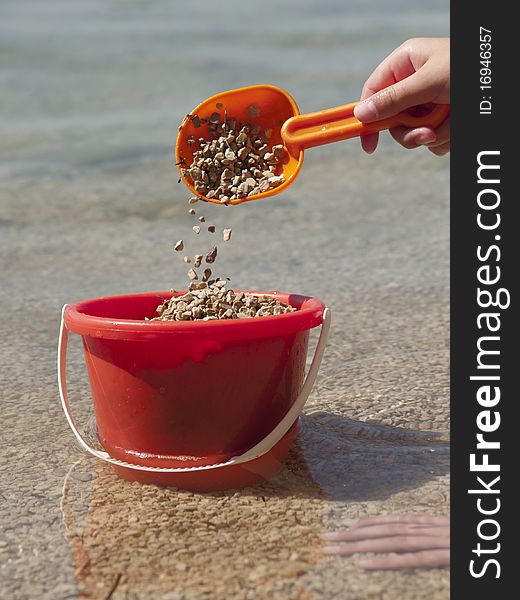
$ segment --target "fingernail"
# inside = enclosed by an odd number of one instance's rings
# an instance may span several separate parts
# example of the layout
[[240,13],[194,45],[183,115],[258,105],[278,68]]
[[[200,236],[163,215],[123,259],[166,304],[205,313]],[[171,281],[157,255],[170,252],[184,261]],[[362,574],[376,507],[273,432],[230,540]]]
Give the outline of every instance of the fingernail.
[[354,116],[361,121],[364,122],[375,120],[377,119],[377,110],[373,101],[369,99],[363,101],[357,105],[354,109]]
[[336,554],[341,551],[341,546],[335,545],[336,546],[333,545],[329,546],[324,546],[321,551],[325,554]]
[[415,140],[416,144],[419,145],[425,145],[433,142],[436,140],[436,136],[434,132],[430,130],[423,130],[416,135]]

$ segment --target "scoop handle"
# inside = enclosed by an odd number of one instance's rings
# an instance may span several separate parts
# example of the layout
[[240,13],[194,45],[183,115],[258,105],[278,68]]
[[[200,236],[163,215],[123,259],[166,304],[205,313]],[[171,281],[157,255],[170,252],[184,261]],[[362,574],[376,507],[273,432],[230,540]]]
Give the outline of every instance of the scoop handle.
[[281,131],[282,138],[286,147],[300,150],[331,143],[362,135],[373,133],[399,126],[403,126],[411,128],[423,126],[437,127],[443,122],[450,112],[449,105],[437,104],[430,113],[422,116],[413,116],[406,112],[400,113],[392,117],[369,123],[363,123],[354,116],[354,108],[359,102],[349,104],[325,110],[295,116],[288,119],[283,125]]

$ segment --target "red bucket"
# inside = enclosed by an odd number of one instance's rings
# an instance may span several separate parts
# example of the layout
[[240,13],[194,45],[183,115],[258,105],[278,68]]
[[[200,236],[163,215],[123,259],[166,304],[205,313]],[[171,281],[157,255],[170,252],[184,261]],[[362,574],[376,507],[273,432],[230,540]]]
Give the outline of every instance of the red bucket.
[[[201,491],[253,485],[272,476],[282,462],[297,433],[297,419],[313,385],[321,360],[330,320],[328,309],[316,298],[272,292],[251,292],[245,294],[273,296],[298,309],[294,312],[270,317],[233,320],[169,322],[143,320],[153,315],[161,297],[170,298],[172,293],[151,293],[99,298],[65,306],[63,310],[58,361],[60,397],[68,421],[83,449],[113,464],[120,476],[128,479]],[[67,398],[65,372],[67,332],[73,332],[82,336],[92,395],[99,439],[106,451],[96,450],[82,439],[74,423]],[[312,366],[304,383],[309,329],[323,325]]]

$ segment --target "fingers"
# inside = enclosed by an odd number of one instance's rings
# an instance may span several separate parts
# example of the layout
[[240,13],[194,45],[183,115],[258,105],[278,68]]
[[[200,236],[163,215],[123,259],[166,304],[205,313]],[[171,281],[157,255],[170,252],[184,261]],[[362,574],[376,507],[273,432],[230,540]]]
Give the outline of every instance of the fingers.
[[[441,156],[450,151],[450,119],[449,117],[435,130],[430,127],[424,126],[411,129],[404,127],[397,127],[390,129],[390,133],[394,140],[407,149],[413,149],[422,146],[426,146],[435,154]],[[373,153],[377,147],[378,141],[378,134],[373,134],[360,137],[363,150],[369,154]]]
[[[448,118],[435,130],[429,127],[420,127],[412,129],[403,127],[392,128],[390,131],[391,136],[400,144],[407,149],[412,149],[421,146],[426,146],[435,153],[440,155],[449,151],[450,133],[450,119]],[[434,152],[433,148],[437,149]]]
[[[398,81],[396,71],[392,67],[392,63],[395,57],[402,49],[398,48],[379,65],[365,83],[361,95],[361,102],[380,90]],[[368,154],[372,154],[376,150],[379,139],[379,133],[368,134],[360,137],[361,145],[363,150]],[[399,74],[405,77],[413,73],[413,66],[409,60],[409,67],[399,72]]]
[[441,525],[449,526],[449,516],[441,516],[418,514],[411,513],[413,514],[395,515],[385,515],[373,517],[366,517],[359,519],[344,519],[343,524],[350,527],[356,527],[369,526],[390,523],[411,523],[425,525]]
[[403,79],[378,91],[357,105],[354,110],[354,116],[364,122],[372,122],[393,116],[405,110],[418,105],[425,104],[435,99],[437,95],[438,80],[426,63],[422,68]]
[[402,535],[375,539],[365,539],[358,541],[336,545],[326,546],[322,548],[323,553],[327,554],[344,555],[351,555],[360,552],[387,552],[420,551],[428,549],[446,549],[449,545],[449,540],[444,536],[431,536]]
[[398,523],[386,523],[388,524],[375,525],[367,527],[360,527],[321,534],[322,539],[329,541],[356,541],[366,539],[373,539],[405,535],[410,535],[431,536],[435,537],[444,536],[449,540],[450,531],[449,526],[427,526],[418,524]]
[[390,133],[394,140],[400,144],[405,148],[410,149],[436,142],[437,138],[435,130],[429,127],[420,127],[413,129],[411,129],[404,127],[391,128]]
[[364,84],[360,100],[364,100],[370,97],[376,93],[394,84],[400,80],[408,77],[414,73],[416,69],[411,59],[410,53],[407,49],[405,43],[395,50],[379,64]]
[[416,568],[420,567],[424,568],[447,567],[450,563],[450,551],[446,549],[436,549],[411,553],[366,559],[358,562],[358,566],[364,569],[370,570],[381,569],[393,569]]
[[362,560],[357,564],[362,568],[370,570],[375,569],[397,569],[421,567],[437,567],[449,565],[450,527],[450,520],[448,516],[437,516],[414,514],[390,515],[357,519],[347,519],[342,522],[348,529],[322,534],[322,539],[335,543],[322,548],[323,553],[330,555],[338,555],[349,556],[353,554],[370,552],[381,553],[400,553]]

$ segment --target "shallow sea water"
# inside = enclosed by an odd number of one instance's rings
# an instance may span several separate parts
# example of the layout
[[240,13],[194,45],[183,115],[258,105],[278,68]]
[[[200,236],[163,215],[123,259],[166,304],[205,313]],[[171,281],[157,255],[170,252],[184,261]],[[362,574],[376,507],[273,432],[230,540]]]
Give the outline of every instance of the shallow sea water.
[[[60,306],[89,297],[181,287],[186,267],[170,249],[173,242],[188,235],[192,223],[185,209],[186,190],[178,184],[171,154],[179,121],[200,99],[226,88],[269,82],[287,89],[305,112],[356,100],[367,73],[408,36],[449,35],[448,2],[435,0],[278,2],[251,3],[230,1],[181,3],[162,0],[3,1],[0,6],[0,213],[1,308],[0,343],[3,435],[1,477],[0,597],[12,600],[83,598],[182,600],[246,598],[388,600],[448,599],[448,570],[364,573],[356,567],[357,557],[323,557],[318,535],[348,517],[407,512],[446,514],[449,507],[449,252],[449,161],[422,151],[406,152],[384,136],[377,154],[364,157],[356,140],[308,151],[299,181],[286,193],[264,203],[235,207],[204,207],[208,222],[233,228],[233,240],[222,248],[217,265],[238,288],[273,289],[318,296],[332,308],[333,326],[318,381],[303,415],[301,432],[278,476],[258,488],[200,495],[121,481],[108,466],[86,457],[75,444],[58,402],[55,362]],[[71,339],[69,378],[71,398],[78,421],[90,432],[93,417],[79,339]]]

